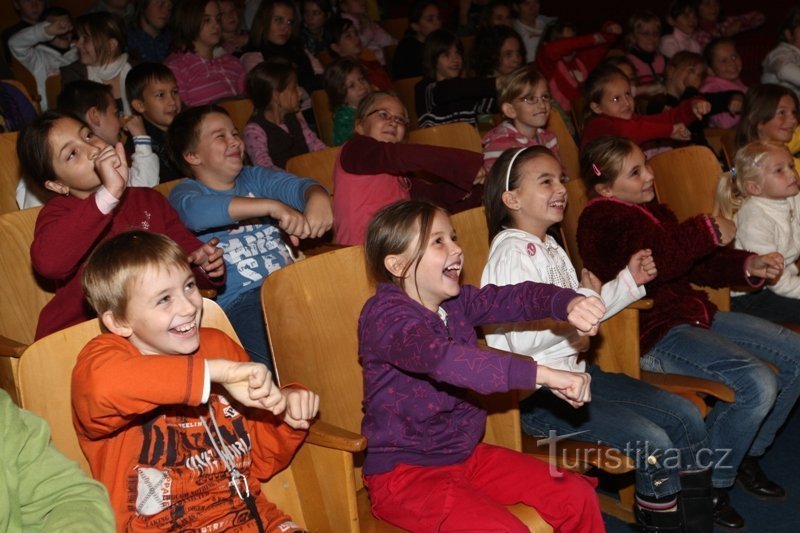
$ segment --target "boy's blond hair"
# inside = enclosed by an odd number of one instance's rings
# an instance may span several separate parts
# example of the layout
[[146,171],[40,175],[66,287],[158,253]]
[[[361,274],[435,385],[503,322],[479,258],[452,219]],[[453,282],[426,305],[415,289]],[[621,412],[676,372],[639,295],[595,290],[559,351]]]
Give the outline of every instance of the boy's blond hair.
[[532,65],[526,65],[509,74],[501,84],[498,91],[498,103],[501,107],[503,103],[511,103],[516,99],[524,96],[529,87],[533,87],[542,81],[546,81],[543,75]]
[[190,270],[188,258],[178,244],[165,235],[138,230],[120,233],[100,244],[91,254],[82,276],[82,286],[88,301],[100,316],[109,311],[116,317],[125,319],[127,306],[132,288],[148,268],[165,269],[176,268]]

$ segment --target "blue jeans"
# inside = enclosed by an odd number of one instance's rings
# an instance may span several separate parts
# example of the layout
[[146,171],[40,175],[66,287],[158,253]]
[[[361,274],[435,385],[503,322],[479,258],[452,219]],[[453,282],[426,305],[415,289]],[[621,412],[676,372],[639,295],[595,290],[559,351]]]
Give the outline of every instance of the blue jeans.
[[800,323],[800,299],[781,296],[766,288],[765,288],[758,291],[731,298],[731,311],[757,316],[764,319],[781,323],[787,323],[796,324]]
[[[800,393],[800,336],[778,325],[756,317],[732,312],[717,312],[709,331],[686,324],[672,328],[641,361],[641,369],[694,376],[713,380],[729,386],[735,393],[734,403],[717,402],[706,419],[709,444],[716,456],[713,483],[715,487],[727,487],[733,485],[739,464],[746,454],[757,456],[763,455],[789,414]],[[779,369],[778,375],[760,361],[769,361]]]
[[[559,435],[582,432],[569,438],[601,444],[620,450],[636,462],[636,489],[641,495],[660,498],[677,493],[680,489],[679,471],[709,468],[712,458],[698,453],[707,446],[705,424],[699,412],[688,400],[622,374],[606,373],[591,364],[586,370],[592,376],[591,387],[592,401],[576,410],[544,388],[521,403],[521,418],[523,429],[531,435],[549,435],[549,431],[555,431]],[[698,464],[698,459],[707,463]]]
[[242,344],[252,361],[265,364],[274,375],[274,367],[267,341],[266,328],[263,315],[259,288],[244,292],[223,308]]

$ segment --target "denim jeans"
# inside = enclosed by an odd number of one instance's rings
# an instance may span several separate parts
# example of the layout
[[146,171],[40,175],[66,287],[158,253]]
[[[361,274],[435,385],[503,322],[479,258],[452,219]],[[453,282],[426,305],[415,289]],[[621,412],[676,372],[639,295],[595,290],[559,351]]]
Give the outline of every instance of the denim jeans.
[[274,375],[274,367],[267,341],[266,328],[263,315],[259,288],[244,292],[223,309],[226,313],[243,346],[252,361],[265,364]]
[[768,289],[763,289],[758,291],[731,298],[731,311],[752,315],[775,322],[796,324],[800,323],[800,299],[782,296]]
[[707,445],[705,424],[699,412],[688,400],[622,374],[606,373],[592,364],[586,369],[592,377],[591,386],[592,401],[576,409],[543,388],[521,403],[521,422],[525,432],[534,435],[549,435],[549,431],[556,431],[558,435],[583,432],[569,437],[578,440],[599,443],[620,450],[636,462],[636,489],[641,495],[660,498],[677,493],[680,489],[679,471],[708,468],[713,458],[701,452]]
[[[713,480],[714,487],[727,487],[733,484],[739,464],[746,454],[757,456],[763,455],[789,414],[800,393],[800,335],[760,318],[733,312],[717,312],[709,331],[686,324],[672,328],[641,361],[641,369],[695,376],[721,382],[735,391],[734,403],[718,402],[706,418],[709,445],[717,452]],[[778,375],[760,361],[769,361],[779,369]]]

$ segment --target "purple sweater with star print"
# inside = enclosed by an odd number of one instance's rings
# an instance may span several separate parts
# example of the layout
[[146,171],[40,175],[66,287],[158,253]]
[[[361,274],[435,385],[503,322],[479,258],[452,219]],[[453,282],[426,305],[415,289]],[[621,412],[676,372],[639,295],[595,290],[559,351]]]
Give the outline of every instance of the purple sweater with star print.
[[525,321],[546,318],[566,319],[568,303],[579,294],[574,291],[547,284],[527,282],[503,287],[488,285],[481,289],[470,286],[462,286],[460,295],[441,304],[447,315],[447,323],[438,315],[414,301],[399,288],[390,284],[380,284],[376,294],[364,305],[359,322],[359,355],[364,374],[364,416],[361,432],[369,439],[362,473],[370,475],[388,472],[400,463],[427,466],[443,466],[462,462],[470,456],[485,432],[486,412],[467,398],[465,388],[483,394],[535,388],[536,364],[533,359],[500,354],[477,347],[475,327],[484,324]]

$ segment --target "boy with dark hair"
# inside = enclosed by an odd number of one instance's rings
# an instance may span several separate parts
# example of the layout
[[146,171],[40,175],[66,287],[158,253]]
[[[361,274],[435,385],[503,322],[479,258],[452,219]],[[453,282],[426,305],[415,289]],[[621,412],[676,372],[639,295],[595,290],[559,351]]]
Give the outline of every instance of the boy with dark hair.
[[[119,142],[122,125],[117,104],[110,85],[87,80],[76,80],[65,85],[57,99],[57,110],[69,113],[85,121],[91,127],[92,132],[108,144],[115,145]],[[146,132],[141,117],[133,116],[124,126],[130,135],[128,138],[132,146],[132,150],[126,150],[130,165],[129,186],[151,187],[159,183],[159,159],[153,152],[151,138]]]
[[73,418],[79,442],[95,477],[107,487],[120,530],[169,530],[263,532],[294,532],[303,530],[264,496],[259,485],[286,466],[303,440],[310,421],[318,412],[319,396],[300,387],[277,389],[265,365],[249,362],[245,351],[220,330],[200,327],[204,304],[182,249],[168,237],[145,231],[124,232],[104,242],[91,255],[82,279],[86,295],[108,332],[90,341],[78,357],[72,376]]
[[[153,151],[157,155],[160,167],[159,180],[162,183],[175,180],[184,176],[177,168],[167,153],[166,131],[174,118],[181,110],[182,103],[174,73],[162,63],[140,63],[132,68],[126,79],[125,88],[128,100],[135,115],[142,120],[145,132],[150,137]],[[126,151],[131,148],[132,142],[130,139],[126,145]]]

